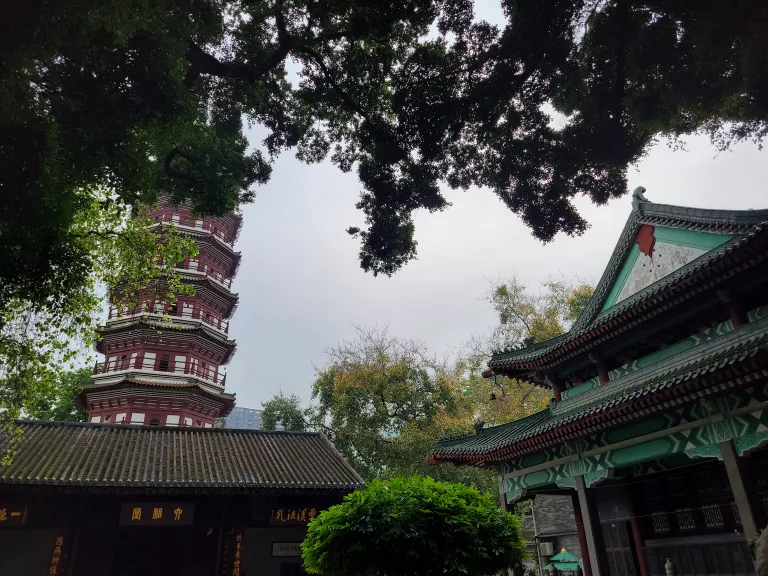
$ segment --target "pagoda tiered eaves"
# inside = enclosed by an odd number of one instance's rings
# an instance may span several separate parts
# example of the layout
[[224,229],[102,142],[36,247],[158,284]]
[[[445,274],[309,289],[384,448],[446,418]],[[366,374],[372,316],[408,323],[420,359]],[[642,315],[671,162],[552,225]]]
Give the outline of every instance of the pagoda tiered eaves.
[[228,337],[229,321],[236,308],[238,296],[230,290],[242,256],[233,248],[243,221],[239,215],[232,214],[219,218],[201,218],[194,215],[188,203],[173,207],[166,198],[161,198],[156,207],[149,209],[148,215],[155,223],[150,227],[161,233],[166,226],[172,226],[180,233],[193,239],[198,247],[198,254],[179,263],[176,269],[181,281],[194,287],[194,295],[179,294],[173,303],[157,302],[151,289],[139,294],[134,309],[111,306],[107,321],[99,331],[100,338],[95,343],[96,350],[105,355],[105,361],[96,364],[91,383],[78,395],[79,403],[88,409],[90,421],[96,423],[148,424],[178,426],[212,427],[215,418],[228,415],[234,404],[234,396],[225,392],[226,377],[222,369],[235,353],[236,343]]

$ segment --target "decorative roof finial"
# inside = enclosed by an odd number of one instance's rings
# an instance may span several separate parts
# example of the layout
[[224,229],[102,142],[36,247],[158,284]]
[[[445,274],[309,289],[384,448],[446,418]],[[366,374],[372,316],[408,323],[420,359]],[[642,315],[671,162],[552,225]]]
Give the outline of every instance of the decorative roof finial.
[[632,204],[633,210],[638,210],[640,202],[649,202],[644,195],[646,188],[642,186],[637,186],[633,192],[632,197]]

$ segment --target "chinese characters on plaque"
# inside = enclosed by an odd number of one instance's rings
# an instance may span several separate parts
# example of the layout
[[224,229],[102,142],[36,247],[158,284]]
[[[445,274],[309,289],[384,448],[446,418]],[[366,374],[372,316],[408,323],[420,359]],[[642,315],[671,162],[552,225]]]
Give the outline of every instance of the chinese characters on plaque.
[[302,555],[301,544],[300,542],[272,542],[272,557],[298,557]]
[[27,522],[28,510],[26,506],[20,505],[12,505],[0,504],[0,527],[25,525]]
[[242,546],[243,536],[242,531],[238,531],[235,536],[235,542],[233,559],[232,576],[241,576],[242,551]]
[[153,526],[176,526],[193,524],[194,504],[187,502],[131,502],[122,504],[120,519],[120,525]]
[[316,508],[305,507],[301,508],[283,507],[285,508],[272,509],[269,523],[272,525],[303,525],[308,523],[314,519],[318,514]]
[[66,554],[65,551],[65,535],[59,534],[55,539],[52,552],[50,557],[48,570],[47,573],[50,576],[59,576],[64,573],[64,566]]

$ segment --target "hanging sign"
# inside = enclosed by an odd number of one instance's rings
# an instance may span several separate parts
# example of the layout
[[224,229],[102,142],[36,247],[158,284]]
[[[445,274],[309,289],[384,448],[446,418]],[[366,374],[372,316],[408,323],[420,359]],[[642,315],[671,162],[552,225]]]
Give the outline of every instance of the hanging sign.
[[316,508],[305,507],[301,508],[292,508],[286,507],[271,510],[269,525],[305,525],[314,519],[318,514]]
[[127,526],[179,526],[192,524],[194,515],[194,503],[186,502],[129,502],[122,505],[120,517],[120,525]]

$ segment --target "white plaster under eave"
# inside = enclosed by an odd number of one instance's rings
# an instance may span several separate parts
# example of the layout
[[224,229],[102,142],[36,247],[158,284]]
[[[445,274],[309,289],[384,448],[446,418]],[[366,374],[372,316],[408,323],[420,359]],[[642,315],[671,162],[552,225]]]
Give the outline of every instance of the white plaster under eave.
[[616,299],[616,303],[622,301],[694,260],[707,251],[703,249],[657,241],[654,245],[651,258],[642,252],[638,253],[637,258],[625,281],[621,291]]

